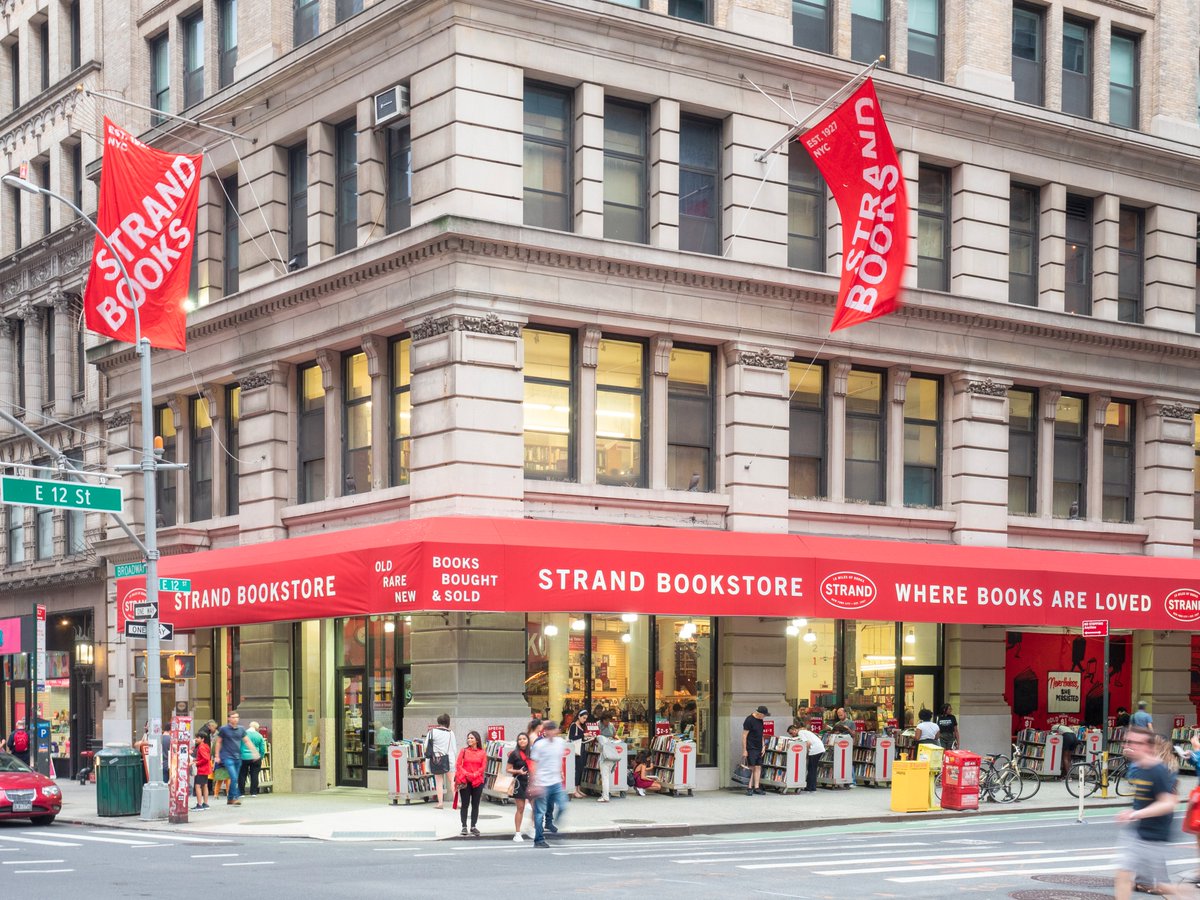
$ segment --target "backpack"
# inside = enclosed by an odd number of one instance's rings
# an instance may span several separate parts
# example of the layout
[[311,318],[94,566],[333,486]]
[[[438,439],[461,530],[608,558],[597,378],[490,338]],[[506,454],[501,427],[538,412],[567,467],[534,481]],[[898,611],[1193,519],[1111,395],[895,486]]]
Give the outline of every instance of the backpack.
[[19,730],[14,733],[12,740],[12,748],[14,752],[19,753],[27,752],[29,748],[29,739],[27,731],[23,730]]

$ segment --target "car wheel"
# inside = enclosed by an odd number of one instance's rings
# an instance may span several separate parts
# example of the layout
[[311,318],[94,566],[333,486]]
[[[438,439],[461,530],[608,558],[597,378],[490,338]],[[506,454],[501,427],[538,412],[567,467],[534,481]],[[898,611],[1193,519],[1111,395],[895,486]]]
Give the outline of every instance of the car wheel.
[[33,817],[31,820],[34,825],[41,826],[47,826],[53,823],[56,817],[55,815],[44,815]]

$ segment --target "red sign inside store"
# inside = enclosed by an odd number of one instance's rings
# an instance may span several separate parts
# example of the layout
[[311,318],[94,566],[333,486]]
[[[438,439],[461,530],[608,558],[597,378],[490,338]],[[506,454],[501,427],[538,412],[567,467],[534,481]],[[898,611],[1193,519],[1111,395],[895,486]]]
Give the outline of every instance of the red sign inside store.
[[505,726],[501,725],[489,725],[486,729],[486,741],[505,741]]
[[819,717],[811,717],[809,721],[809,730],[818,733],[822,731],[824,726],[823,719]]
[[1173,729],[1180,729],[1185,727],[1185,716],[1176,716],[1173,720]]
[[665,736],[671,734],[671,725],[669,722],[655,721],[655,736]]
[[770,719],[763,719],[763,734],[764,738],[769,737],[773,737],[775,733],[774,725],[774,721]]

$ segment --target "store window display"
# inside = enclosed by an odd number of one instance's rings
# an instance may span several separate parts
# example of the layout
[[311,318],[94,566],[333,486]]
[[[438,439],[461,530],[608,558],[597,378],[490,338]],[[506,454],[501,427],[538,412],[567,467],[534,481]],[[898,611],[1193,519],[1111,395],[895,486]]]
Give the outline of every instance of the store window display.
[[[865,721],[867,730],[876,731],[885,726],[888,719],[894,716],[895,704],[897,656],[895,646],[897,625],[893,622],[846,622],[844,642],[846,665],[845,703],[853,709],[857,718]],[[903,658],[900,662],[911,662]]]
[[320,767],[321,753],[320,720],[321,670],[321,622],[315,619],[296,623],[293,627],[293,708],[295,717],[294,732],[296,736],[294,766],[301,768]]
[[784,626],[787,637],[786,673],[787,685],[786,695],[789,707],[806,721],[814,717],[824,717],[825,713],[837,706],[838,696],[836,680],[839,664],[837,622],[831,619],[792,619]]

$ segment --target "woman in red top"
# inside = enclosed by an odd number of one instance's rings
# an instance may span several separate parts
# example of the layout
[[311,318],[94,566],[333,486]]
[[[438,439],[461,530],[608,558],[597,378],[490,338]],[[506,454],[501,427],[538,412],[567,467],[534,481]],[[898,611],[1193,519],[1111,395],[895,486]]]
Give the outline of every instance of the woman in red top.
[[460,793],[460,812],[462,827],[461,834],[465,836],[468,832],[467,819],[469,803],[471,809],[471,822],[470,833],[475,836],[480,835],[477,825],[480,803],[482,796],[487,764],[487,759],[481,736],[476,730],[468,733],[465,747],[460,751],[455,764],[456,780]]
[[196,804],[192,809],[197,810],[206,810],[210,808],[208,802],[208,790],[209,780],[212,774],[212,762],[211,749],[207,741],[202,738],[196,738],[194,748],[194,763],[195,767],[194,786]]

